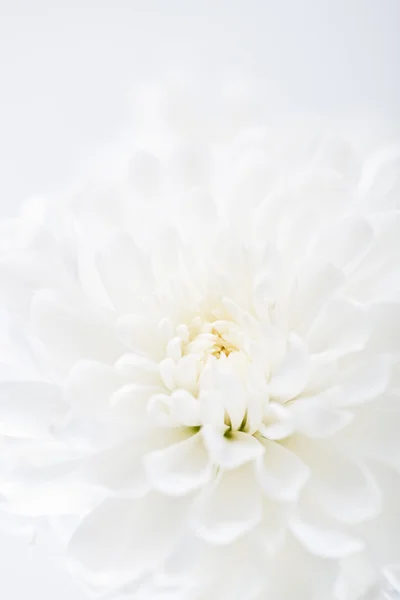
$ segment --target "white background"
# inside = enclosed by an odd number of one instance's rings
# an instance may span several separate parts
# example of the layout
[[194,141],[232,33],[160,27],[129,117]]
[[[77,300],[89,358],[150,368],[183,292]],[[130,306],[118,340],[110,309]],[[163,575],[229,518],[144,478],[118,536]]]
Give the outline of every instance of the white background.
[[[0,0],[0,214],[14,214],[23,199],[57,190],[75,177],[97,145],[103,144],[121,127],[128,112],[128,93],[133,83],[145,76],[157,75],[171,67],[182,67],[212,83],[223,73],[254,75],[270,84],[270,104],[292,115],[328,115],[349,119],[361,116],[390,128],[399,122],[400,90],[400,0],[34,0]],[[85,600],[85,596],[72,579],[57,566],[44,547],[30,548],[22,541],[0,533],[0,597],[5,600]]]

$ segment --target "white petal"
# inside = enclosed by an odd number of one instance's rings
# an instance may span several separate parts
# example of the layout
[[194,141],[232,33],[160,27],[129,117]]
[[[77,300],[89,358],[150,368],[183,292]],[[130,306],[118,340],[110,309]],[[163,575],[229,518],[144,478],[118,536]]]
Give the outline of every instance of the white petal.
[[307,335],[307,339],[311,353],[326,353],[333,359],[339,357],[344,354],[353,352],[362,349],[370,334],[370,329],[368,317],[366,310],[360,305],[354,302],[340,298],[332,298],[325,306],[313,323]]
[[203,425],[213,425],[217,430],[224,431],[225,429],[225,411],[221,397],[217,391],[201,389],[199,397],[200,407],[200,414]]
[[343,273],[332,265],[321,260],[308,260],[299,266],[296,284],[292,291],[289,308],[291,317],[291,326],[300,335],[306,334],[311,325],[321,309],[327,301],[340,287],[344,281]]
[[351,217],[346,219],[340,220],[327,230],[322,232],[317,242],[312,249],[313,254],[318,257],[322,257],[339,269],[351,269],[364,255],[368,249],[369,245],[373,238],[373,231],[370,225],[364,220],[360,218]]
[[226,373],[216,370],[215,375],[215,384],[220,395],[221,400],[228,415],[233,430],[238,430],[241,426],[245,418],[247,403],[247,396],[240,379],[233,373]]
[[292,411],[294,426],[296,430],[311,438],[323,438],[331,436],[335,434],[349,425],[355,416],[349,411],[335,409],[317,405],[315,401],[318,397],[312,399],[312,405],[306,406],[307,402],[302,400],[292,406]]
[[282,546],[286,538],[288,517],[291,515],[292,505],[286,503],[273,501],[268,498],[263,498],[263,519],[259,526],[259,529],[263,540],[263,544],[266,550],[268,556],[273,556]]
[[258,430],[263,437],[272,440],[280,440],[290,436],[294,429],[294,426],[291,411],[285,406],[275,402],[269,402],[264,411],[264,422],[259,426]]
[[177,421],[183,425],[191,427],[192,426],[197,426],[201,424],[200,413],[200,401],[192,396],[188,391],[180,389],[182,390],[176,390],[172,393],[171,400],[171,414]]
[[180,422],[171,414],[171,396],[167,394],[156,394],[151,396],[147,404],[147,412],[150,422],[156,426],[163,427],[176,427]]
[[265,395],[254,394],[249,397],[247,403],[245,430],[248,434],[249,432],[252,436],[258,430],[262,424],[263,414],[263,410],[265,402]]
[[165,346],[162,334],[157,328],[155,323],[149,318],[140,314],[129,314],[121,317],[117,320],[116,327],[117,334],[125,346],[135,353],[149,357],[154,360],[161,360],[165,351]]
[[307,519],[300,517],[291,517],[289,525],[290,529],[295,536],[309,552],[318,556],[328,558],[340,559],[361,551],[363,548],[363,543],[359,540],[350,536],[339,529],[334,528],[331,524],[318,516],[314,515],[315,518]]
[[136,354],[128,353],[120,357],[115,363],[115,367],[124,377],[128,377],[132,381],[142,384],[153,385],[160,385],[161,383],[159,372],[159,368],[157,363],[145,357]]
[[179,361],[182,357],[182,342],[180,336],[175,336],[177,337],[174,337],[168,342],[166,350],[166,356],[170,357],[171,358],[175,361]]
[[97,258],[97,263],[100,275],[105,288],[110,299],[116,309],[121,312],[131,312],[137,304],[140,297],[148,288],[151,280],[149,273],[149,266],[129,235],[121,232],[114,235],[108,242],[107,246],[102,249]]
[[143,385],[132,383],[124,386],[118,389],[111,398],[110,403],[112,410],[112,414],[117,417],[130,418],[132,428],[139,426],[141,421],[147,419],[147,408],[151,397],[162,392],[162,388]]
[[227,297],[223,297],[221,302],[231,316],[234,322],[238,324],[242,328],[246,330],[250,330],[255,327],[257,327],[257,323],[251,313],[244,310],[237,305],[234,301]]
[[169,357],[162,360],[159,365],[159,369],[161,378],[166,388],[171,391],[176,388],[176,364],[174,360],[170,357]]
[[372,356],[364,357],[363,354],[353,360],[348,362],[346,369],[343,365],[343,369],[337,375],[338,392],[332,400],[332,406],[339,407],[347,407],[356,406],[375,399],[381,396],[387,389],[389,384],[391,360],[386,356]]
[[185,440],[162,450],[147,454],[145,458],[145,467],[151,483],[154,488],[166,494],[174,496],[184,495],[197,488],[204,485],[209,481],[212,472],[211,465],[207,452],[204,446],[201,434],[198,433]]
[[[337,562],[313,555],[296,540],[289,532],[281,551],[271,560],[265,561],[264,577],[266,598],[270,598],[274,600],[321,600],[326,598],[327,590],[333,590],[337,579],[338,571]],[[290,573],[287,566],[291,564]]]
[[127,495],[130,497],[139,497],[145,495],[150,489],[144,470],[142,463],[143,452],[146,441],[142,442],[139,440],[132,439],[125,443],[116,445],[101,452],[93,455],[88,458],[83,460],[82,467],[78,469],[79,480],[89,485],[105,488],[110,495],[117,494],[118,496]]
[[2,435],[33,438],[50,437],[51,428],[67,414],[68,407],[63,398],[61,387],[49,383],[34,381],[29,382],[20,381],[16,382],[0,382],[0,431]]
[[252,461],[264,453],[264,449],[261,443],[254,437],[248,434],[238,431],[231,433],[227,436],[220,430],[211,425],[205,425],[201,431],[212,462],[220,466],[225,469],[234,469],[248,462]]
[[368,345],[375,353],[387,353],[399,357],[400,355],[400,304],[394,303],[376,305],[372,307],[368,316],[373,327],[373,331]]
[[221,472],[215,483],[209,486],[200,494],[195,503],[195,520],[193,525],[195,533],[209,542],[215,544],[225,544],[231,542],[251,529],[260,521],[262,513],[262,506],[260,492],[254,477],[253,471],[247,464],[235,470],[227,472]]
[[365,166],[360,184],[362,194],[361,199],[362,206],[364,210],[366,209],[379,212],[395,208],[399,208],[399,188],[400,184],[399,169],[399,147],[389,147],[375,154],[366,161]]
[[371,519],[379,513],[381,506],[381,497],[379,489],[370,472],[364,467],[333,452],[329,454],[315,447],[316,455],[311,465],[313,476],[310,481],[311,491],[316,501],[328,515],[344,523],[356,523]]
[[400,564],[396,564],[391,565],[388,565],[383,571],[384,574],[392,587],[399,593],[400,593]]
[[379,235],[360,265],[346,281],[346,294],[363,302],[374,303],[398,301],[398,293],[400,273],[400,265],[398,255],[398,241],[400,233],[400,210],[393,214],[389,213],[390,223]]
[[104,502],[84,519],[73,536],[68,548],[70,556],[79,569],[84,569],[93,575],[98,584],[104,583],[121,585],[125,581],[133,581],[159,565],[172,549],[180,534],[180,524],[182,520],[182,511],[185,505],[178,498],[170,499],[154,493],[138,499],[112,499]]
[[107,413],[109,413],[111,404],[111,396],[125,383],[126,379],[114,368],[109,365],[89,360],[86,360],[76,363],[70,372],[67,380],[65,390],[67,399],[76,414],[91,416]]
[[110,322],[98,314],[94,310],[83,306],[76,306],[66,298],[61,297],[59,293],[51,290],[45,290],[35,294],[31,306],[31,317],[34,329],[52,354],[67,366],[71,366],[80,359],[92,359],[104,362],[114,362],[123,352],[123,348],[117,339]]
[[132,429],[131,425],[121,420],[98,417],[98,415],[85,417],[79,415],[75,418],[71,415],[66,422],[65,419],[59,426],[55,426],[52,431],[53,438],[61,443],[63,448],[68,449],[68,452],[76,453],[86,455],[106,449],[120,443],[124,439],[132,434]]
[[54,515],[76,515],[84,514],[104,498],[104,491],[100,490],[98,486],[91,486],[68,477],[54,477],[46,481],[32,484],[25,479],[24,483],[18,482],[4,485],[2,489],[10,500],[10,508],[13,513],[22,515],[26,517],[36,517],[47,518]]
[[197,355],[186,355],[178,362],[176,367],[175,376],[177,386],[186,389],[192,393],[196,393],[198,385],[199,365],[199,361]]
[[373,464],[371,471],[378,484],[382,494],[382,509],[379,515],[374,519],[353,526],[356,531],[365,542],[366,555],[371,565],[379,570],[393,563],[398,563],[400,555],[400,521],[399,517],[400,495],[400,483],[398,475],[393,469],[384,467],[382,464],[377,465]]
[[272,499],[282,501],[294,501],[298,496],[302,488],[310,475],[309,469],[302,460],[291,451],[280,444],[266,439],[261,439],[265,450],[264,456],[257,461],[256,466],[257,478],[264,492]]
[[275,300],[277,293],[277,276],[273,273],[266,273],[257,277],[255,283],[253,293],[253,303],[256,313],[260,320],[268,322],[269,314]]
[[180,273],[180,264],[181,254],[184,255],[184,250],[180,236],[176,229],[170,227],[162,232],[158,238],[152,254],[152,264],[155,275],[157,281],[168,284],[172,276],[175,276]]
[[269,385],[269,392],[270,396],[280,402],[284,403],[300,394],[306,386],[309,377],[310,363],[307,349],[304,343],[296,336],[291,336],[288,352],[282,363],[273,375]]
[[380,410],[378,406],[379,403],[365,405],[358,413],[357,417],[349,426],[338,434],[337,442],[342,444],[351,451],[363,456],[380,461],[397,469],[400,469],[400,412]]

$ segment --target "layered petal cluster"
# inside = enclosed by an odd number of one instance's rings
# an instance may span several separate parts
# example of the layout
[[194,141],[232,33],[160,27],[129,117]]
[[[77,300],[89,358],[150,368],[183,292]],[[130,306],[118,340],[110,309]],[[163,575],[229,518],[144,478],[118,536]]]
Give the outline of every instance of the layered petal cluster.
[[1,325],[3,332],[0,392],[0,428],[2,447],[0,492],[9,511],[21,516],[47,519],[67,542],[71,565],[92,589],[128,600],[352,600],[368,586],[383,565],[397,563],[400,554],[400,153],[392,148],[367,156],[345,141],[281,132],[232,109],[201,116],[179,95],[146,94],[132,148],[118,165],[63,198],[28,204],[20,218],[2,224],[0,264]]

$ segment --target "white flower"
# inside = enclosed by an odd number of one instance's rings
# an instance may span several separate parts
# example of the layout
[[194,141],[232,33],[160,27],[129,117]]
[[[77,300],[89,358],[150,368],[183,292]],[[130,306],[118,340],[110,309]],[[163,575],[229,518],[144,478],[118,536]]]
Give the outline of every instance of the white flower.
[[8,501],[8,510],[24,517],[46,517],[66,540],[73,567],[93,589],[136,599],[217,600],[350,600],[366,588],[381,567],[400,558],[400,243],[399,154],[389,150],[364,159],[344,142],[310,142],[310,137],[275,131],[232,113],[193,118],[190,105],[169,98],[139,122],[134,152],[110,175],[63,199],[45,204],[39,216],[37,203],[26,208],[21,219],[3,224],[0,278],[7,338],[2,347],[5,370],[0,387],[0,429],[3,439],[1,492]]

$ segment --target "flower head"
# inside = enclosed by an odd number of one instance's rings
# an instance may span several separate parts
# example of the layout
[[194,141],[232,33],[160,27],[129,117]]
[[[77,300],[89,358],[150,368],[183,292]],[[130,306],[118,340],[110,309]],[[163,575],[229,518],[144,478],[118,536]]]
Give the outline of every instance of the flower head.
[[176,108],[177,97],[157,105],[157,111],[139,121],[135,148],[106,182],[102,178],[65,198],[45,205],[39,216],[36,206],[27,207],[20,221],[5,223],[0,275],[7,340],[4,346],[7,374],[0,386],[0,420],[5,468],[0,489],[15,514],[47,518],[66,535],[72,565],[93,588],[137,599],[288,600],[353,600],[380,567],[400,557],[399,503],[400,493],[400,341],[399,180],[398,155],[393,151],[362,158],[344,141],[315,142],[224,115],[215,120],[191,116],[189,104]]

